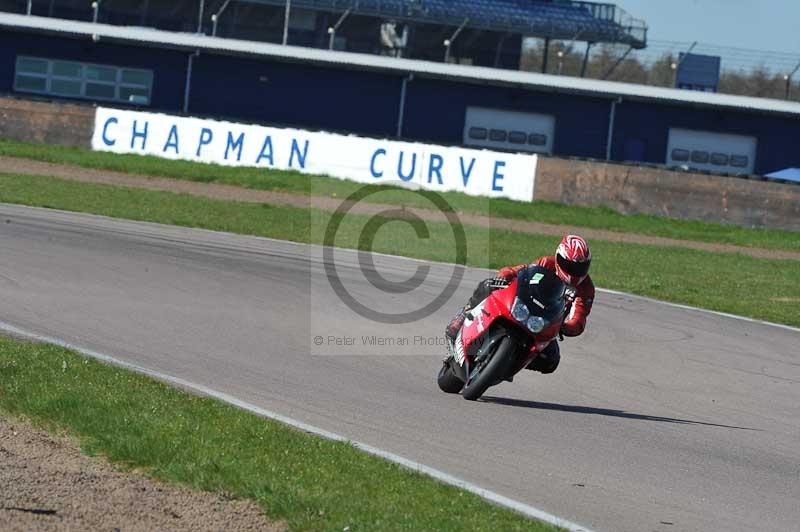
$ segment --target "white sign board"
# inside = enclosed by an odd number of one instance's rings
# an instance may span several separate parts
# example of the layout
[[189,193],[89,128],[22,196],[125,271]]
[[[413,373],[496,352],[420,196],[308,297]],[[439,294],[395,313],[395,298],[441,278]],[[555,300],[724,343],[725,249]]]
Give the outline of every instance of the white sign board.
[[536,155],[507,153],[348,136],[329,133],[259,126],[212,120],[106,108],[97,108],[92,146],[94,150],[118,153],[130,153],[232,166],[243,166],[290,170],[373,184],[404,182],[409,186],[441,191],[457,191],[476,196],[503,197],[523,201],[532,201],[537,160]]

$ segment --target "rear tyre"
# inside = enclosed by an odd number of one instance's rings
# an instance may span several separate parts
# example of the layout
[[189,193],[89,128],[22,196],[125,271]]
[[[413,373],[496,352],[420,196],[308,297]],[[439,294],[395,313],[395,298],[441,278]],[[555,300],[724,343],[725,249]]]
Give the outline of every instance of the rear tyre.
[[444,393],[456,394],[460,392],[464,385],[464,384],[454,373],[449,363],[445,362],[439,371],[437,377],[437,381],[440,388]]
[[481,397],[489,387],[503,380],[510,370],[515,358],[516,342],[509,337],[504,337],[499,344],[491,358],[486,365],[475,378],[467,385],[462,389],[462,398],[473,401]]

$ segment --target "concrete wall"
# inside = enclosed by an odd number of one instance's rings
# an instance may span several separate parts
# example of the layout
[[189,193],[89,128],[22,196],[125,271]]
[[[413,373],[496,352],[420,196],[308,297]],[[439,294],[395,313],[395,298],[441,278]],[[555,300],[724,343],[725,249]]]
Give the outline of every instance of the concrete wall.
[[685,219],[730,223],[746,226],[779,228],[800,230],[800,185],[787,184],[731,177],[672,171],[664,169],[607,163],[542,157],[539,162],[535,187],[535,199],[575,205],[592,206],[606,206],[624,213],[647,213]]
[[0,98],[0,138],[31,142],[61,145],[90,147],[94,124],[95,111],[93,106],[33,101],[9,98]]

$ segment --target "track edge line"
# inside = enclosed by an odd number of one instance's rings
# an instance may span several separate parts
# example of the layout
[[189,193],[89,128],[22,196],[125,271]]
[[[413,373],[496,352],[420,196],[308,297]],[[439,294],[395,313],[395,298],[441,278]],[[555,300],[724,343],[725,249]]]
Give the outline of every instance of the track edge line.
[[534,507],[507,497],[434,468],[362,442],[352,440],[343,436],[257,406],[220,391],[176,377],[121,360],[109,355],[76,345],[60,339],[28,331],[0,320],[0,330],[14,337],[55,345],[78,352],[90,358],[139,373],[173,385],[188,389],[250,412],[259,416],[273,420],[310,434],[330,440],[349,443],[359,450],[397,464],[407,469],[421,473],[446,484],[462,489],[500,506],[564,529],[570,532],[593,532],[592,530]]

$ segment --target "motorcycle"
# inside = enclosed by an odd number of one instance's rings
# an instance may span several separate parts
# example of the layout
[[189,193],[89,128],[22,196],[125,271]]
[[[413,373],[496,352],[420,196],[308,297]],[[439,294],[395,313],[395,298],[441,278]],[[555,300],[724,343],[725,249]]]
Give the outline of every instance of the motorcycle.
[[566,313],[568,287],[551,271],[536,264],[522,269],[513,280],[492,279],[490,283],[491,292],[481,303],[467,311],[464,323],[456,335],[455,342],[448,342],[448,353],[437,376],[438,385],[443,392],[455,394],[461,392],[463,399],[476,400],[482,396],[488,388],[507,380],[512,380],[514,375],[530,364],[549,343],[556,340]]

